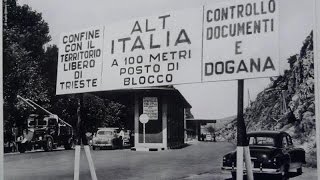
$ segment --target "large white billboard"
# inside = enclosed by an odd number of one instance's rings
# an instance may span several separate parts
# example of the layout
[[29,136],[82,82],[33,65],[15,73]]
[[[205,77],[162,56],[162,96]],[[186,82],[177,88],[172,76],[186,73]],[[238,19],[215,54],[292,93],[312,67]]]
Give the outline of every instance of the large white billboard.
[[57,94],[63,94],[110,90],[191,83],[230,80],[277,76],[279,75],[279,2],[274,0],[248,0],[246,1],[229,1],[216,3],[202,7],[170,12],[148,17],[143,17],[90,29],[76,32],[62,34],[60,39],[57,84]]
[[60,40],[59,51],[58,72],[56,94],[64,94],[120,89],[151,86],[155,86],[199,82],[201,81],[201,54],[202,32],[202,8],[195,8],[161,14],[157,16],[144,17],[91,29],[75,32],[62,34]]
[[102,76],[103,82],[103,89],[117,89],[176,84],[197,82],[201,82],[201,50],[202,28],[202,7],[195,9],[189,9],[162,14],[155,16],[139,18],[106,26],[105,31],[104,51],[103,72]]
[[279,76],[279,24],[279,2],[275,0],[251,0],[247,1],[227,1],[205,6],[204,17],[203,72],[203,81],[215,81],[254,78],[275,76]]

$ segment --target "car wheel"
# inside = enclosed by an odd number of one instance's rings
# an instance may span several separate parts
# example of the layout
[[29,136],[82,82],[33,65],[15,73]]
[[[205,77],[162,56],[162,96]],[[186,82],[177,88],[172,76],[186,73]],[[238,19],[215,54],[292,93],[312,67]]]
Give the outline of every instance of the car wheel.
[[297,169],[297,174],[300,175],[303,173],[302,168],[303,167],[301,167]]
[[47,138],[46,145],[45,143],[44,150],[47,151],[52,151],[53,147],[53,142],[51,138]]
[[232,178],[232,180],[236,180],[236,172],[231,172]]

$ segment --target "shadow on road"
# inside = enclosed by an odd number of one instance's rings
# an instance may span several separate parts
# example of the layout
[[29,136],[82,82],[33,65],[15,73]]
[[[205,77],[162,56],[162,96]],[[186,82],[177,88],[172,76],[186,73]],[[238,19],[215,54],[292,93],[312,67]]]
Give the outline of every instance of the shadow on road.
[[[274,175],[267,175],[259,174],[255,174],[254,177],[255,180],[267,180],[276,179]],[[298,176],[302,174],[300,174],[292,172],[289,173],[290,178],[293,178]],[[248,177],[244,176],[243,180],[247,180],[247,178]],[[232,178],[226,178],[228,179],[224,179],[227,180],[232,180]]]

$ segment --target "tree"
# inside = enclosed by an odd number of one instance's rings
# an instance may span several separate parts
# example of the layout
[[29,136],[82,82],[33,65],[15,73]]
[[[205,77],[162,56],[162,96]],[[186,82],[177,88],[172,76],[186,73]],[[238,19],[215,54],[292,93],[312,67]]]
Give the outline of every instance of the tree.
[[114,101],[106,100],[105,99],[105,103],[107,104],[106,114],[106,118],[103,123],[104,126],[107,127],[119,127],[124,128],[126,127],[125,122],[126,122],[127,114],[125,110],[126,108],[126,106],[120,103]]
[[4,84],[4,113],[5,122],[4,120],[5,129],[7,132],[15,121],[19,125],[23,124],[23,119],[26,115],[27,108],[17,101],[17,95],[22,95],[33,100],[45,102],[48,101],[48,93],[44,79],[41,75],[39,66],[44,54],[43,45],[50,41],[49,30],[48,24],[43,20],[41,14],[34,11],[28,6],[26,5],[21,6],[16,4],[16,0],[7,0],[6,4],[3,2],[3,6],[7,5],[7,23],[3,28],[3,62]]
[[191,114],[191,109],[189,108],[188,107],[185,111],[186,115],[186,119],[194,119],[194,117],[192,113]]
[[[17,94],[34,101],[43,107],[56,114],[61,118],[76,127],[77,117],[77,105],[78,97],[74,95],[62,95],[56,96],[56,83],[58,56],[58,47],[55,45],[47,45],[51,38],[49,34],[49,26],[42,18],[41,13],[36,12],[26,5],[21,6],[16,3],[16,0],[9,0],[2,5],[7,6],[7,23],[3,29],[3,41],[4,90],[4,121],[6,136],[7,138],[11,133],[11,127],[15,124],[20,127],[25,126],[27,117],[33,110],[17,99]],[[105,99],[92,94],[86,94],[84,97],[84,120],[88,126],[88,131],[93,131],[100,127],[114,126],[115,127],[124,127],[127,113],[123,104]],[[48,46],[45,50],[44,46]]]

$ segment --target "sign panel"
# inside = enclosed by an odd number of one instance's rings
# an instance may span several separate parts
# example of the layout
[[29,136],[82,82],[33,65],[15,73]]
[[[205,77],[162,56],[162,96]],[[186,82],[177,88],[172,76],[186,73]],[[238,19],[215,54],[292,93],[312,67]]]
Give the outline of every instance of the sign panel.
[[111,89],[119,89],[139,87],[166,85],[197,82],[201,82],[201,49],[202,27],[202,7],[195,9],[189,9],[161,14],[157,16],[139,18],[125,22],[122,22],[106,26],[105,31],[103,71],[102,77],[104,90]]
[[157,97],[143,97],[143,114],[146,114],[149,118],[149,120],[158,120],[158,101]]
[[216,81],[276,76],[279,76],[279,40],[278,36],[279,32],[279,2],[275,0],[247,0],[243,1],[227,1],[206,6],[204,11],[203,64],[202,68],[203,72],[202,76],[204,81]]
[[100,90],[101,80],[102,61],[103,51],[103,27],[98,27],[71,33],[65,33],[60,36],[57,79],[56,90],[56,94],[65,94],[85,92],[96,91]]
[[144,114],[141,114],[139,117],[139,121],[144,124],[146,124],[149,120],[149,119],[148,115]]
[[56,90],[57,94],[65,94],[133,88],[190,83],[279,76],[279,17],[279,2],[275,0],[247,0],[245,1],[229,1],[217,3],[200,8],[188,9],[166,13],[155,16],[138,18],[128,21],[71,33],[65,33],[61,35],[59,48],[58,71]]

